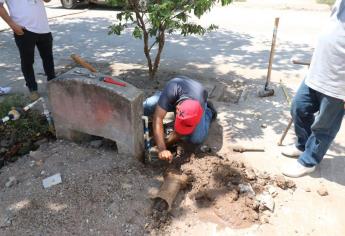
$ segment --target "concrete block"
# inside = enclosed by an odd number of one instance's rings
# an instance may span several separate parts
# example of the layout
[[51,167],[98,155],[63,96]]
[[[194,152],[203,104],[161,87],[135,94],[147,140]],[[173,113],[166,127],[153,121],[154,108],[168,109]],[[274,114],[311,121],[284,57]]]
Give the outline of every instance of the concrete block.
[[[143,92],[127,82],[125,87],[114,85],[99,81],[98,76],[91,78],[88,76],[89,72],[82,68],[74,68],[48,83],[48,91],[57,137],[77,141],[85,139],[87,135],[94,135],[116,141],[119,153],[124,153],[132,155],[139,160],[143,160],[144,146],[142,117],[143,111]],[[75,70],[86,74],[75,74]],[[117,78],[113,78],[117,81],[124,82]]]

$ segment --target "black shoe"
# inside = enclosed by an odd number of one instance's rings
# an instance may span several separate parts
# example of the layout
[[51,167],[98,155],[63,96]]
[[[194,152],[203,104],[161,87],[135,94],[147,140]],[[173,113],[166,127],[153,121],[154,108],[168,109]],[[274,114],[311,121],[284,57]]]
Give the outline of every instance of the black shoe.
[[212,120],[210,121],[214,121],[217,117],[217,111],[214,106],[212,102],[211,101],[207,101],[207,106],[212,112]]

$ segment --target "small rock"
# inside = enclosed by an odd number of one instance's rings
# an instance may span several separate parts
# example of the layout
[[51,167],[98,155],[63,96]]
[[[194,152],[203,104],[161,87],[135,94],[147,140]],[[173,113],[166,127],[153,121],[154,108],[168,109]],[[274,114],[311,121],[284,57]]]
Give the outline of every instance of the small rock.
[[305,187],[305,192],[311,192],[311,190],[308,186],[306,189]]
[[43,144],[48,142],[47,138],[42,138],[44,139],[41,139],[35,142],[34,145],[37,146],[41,146]]
[[296,188],[296,185],[294,181],[290,180],[286,180],[286,184],[287,188]]
[[12,187],[14,184],[17,184],[17,182],[16,178],[12,176],[13,177],[9,177],[9,179],[6,183],[5,186],[8,188]]
[[251,195],[255,196],[255,193],[252,187],[249,183],[245,183],[247,184],[241,184],[237,185],[239,186],[239,189],[240,193],[249,193],[247,194]]
[[262,179],[269,179],[270,178],[269,174],[265,171],[260,173],[259,173],[258,177]]
[[43,175],[47,174],[46,173],[43,169],[40,174]]
[[41,160],[47,156],[41,151],[30,151],[29,156],[35,160]]
[[6,148],[10,146],[10,141],[5,139],[6,140],[1,140],[0,145],[0,147],[5,147]]
[[255,221],[259,219],[259,217],[258,213],[254,211],[252,214],[252,218],[254,222]]
[[286,178],[285,180],[284,176],[280,175],[276,175],[278,176],[275,176],[275,182],[278,187],[284,190],[287,188],[286,183]]
[[0,155],[5,153],[9,150],[7,149],[2,147],[1,149],[0,147]]
[[261,123],[261,128],[267,128],[267,124],[263,123],[262,125]]
[[268,191],[273,198],[277,196],[278,194],[278,193],[275,187],[273,186],[269,186],[268,189]]
[[268,217],[264,216],[260,218],[260,222],[263,224],[269,223],[269,221]]
[[45,188],[49,188],[55,185],[62,183],[61,174],[59,173],[56,174],[47,178],[43,179],[42,184],[43,182],[43,187]]
[[274,211],[274,208],[275,204],[274,200],[270,194],[266,193],[264,193],[264,194],[260,196],[258,200],[260,201],[260,204],[268,209],[272,212]]
[[90,142],[90,146],[94,148],[100,148],[102,146],[103,142],[102,140],[94,140]]
[[328,194],[328,192],[325,186],[321,186],[317,191],[317,193],[321,196],[327,196]]
[[0,228],[4,228],[8,227],[12,225],[12,218],[11,218],[7,216],[1,216],[0,219]]
[[247,179],[251,180],[255,180],[256,179],[256,175],[253,169],[249,168],[247,170],[246,168],[245,174],[247,178]]

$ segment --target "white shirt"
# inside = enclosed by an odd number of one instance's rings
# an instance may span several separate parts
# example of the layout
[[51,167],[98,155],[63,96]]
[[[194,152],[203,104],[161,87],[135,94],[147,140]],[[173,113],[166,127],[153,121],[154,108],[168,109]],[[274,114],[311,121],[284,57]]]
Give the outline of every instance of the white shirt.
[[345,100],[345,0],[336,0],[330,19],[321,34],[316,45],[311,62],[311,64],[305,82],[307,86],[315,90],[331,97]]
[[13,21],[17,24],[21,26],[26,28],[27,30],[32,32],[41,34],[51,32],[48,24],[48,20],[44,4],[42,0],[0,0],[0,3],[6,3],[9,10],[10,16]]

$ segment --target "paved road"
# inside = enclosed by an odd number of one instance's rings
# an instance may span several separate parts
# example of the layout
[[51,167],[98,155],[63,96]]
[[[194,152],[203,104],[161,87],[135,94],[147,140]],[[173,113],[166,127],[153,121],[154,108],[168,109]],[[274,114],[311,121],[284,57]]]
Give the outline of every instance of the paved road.
[[[312,50],[313,42],[319,29],[323,24],[329,13],[325,10],[319,11],[283,10],[276,4],[273,9],[265,7],[255,8],[252,3],[248,4],[239,3],[223,8],[217,7],[198,21],[202,24],[216,23],[221,28],[216,32],[210,33],[202,37],[192,37],[184,38],[178,35],[168,36],[165,50],[162,56],[161,68],[173,68],[179,71],[183,69],[199,71],[225,77],[234,72],[247,77],[259,78],[265,75],[266,71],[274,19],[277,15],[281,18],[278,35],[277,52],[273,69],[273,78],[293,79],[300,74],[303,67],[293,67],[289,61],[292,56],[297,53],[307,58]],[[121,63],[134,63],[145,64],[145,59],[143,55],[141,41],[133,40],[129,31],[120,37],[112,36],[107,36],[108,28],[116,19],[116,10],[98,8],[85,11],[85,8],[74,10],[66,10],[61,8],[59,1],[54,0],[46,6],[54,38],[54,53],[57,66],[63,66],[71,53],[77,53],[93,61],[103,61]],[[0,80],[0,86],[9,85],[13,86],[16,91],[25,91],[23,84],[23,79],[21,75],[17,50],[12,38],[11,30],[0,32],[0,72],[2,76]],[[35,64],[37,73],[43,72],[38,56]],[[67,14],[79,12],[80,14],[58,17]]]

